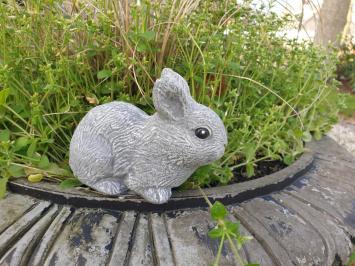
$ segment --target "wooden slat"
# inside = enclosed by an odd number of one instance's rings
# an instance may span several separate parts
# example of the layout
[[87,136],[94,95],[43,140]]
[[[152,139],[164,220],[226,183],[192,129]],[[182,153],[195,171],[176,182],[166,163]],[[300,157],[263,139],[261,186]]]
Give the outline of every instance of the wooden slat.
[[0,258],[7,251],[8,251],[11,246],[35,223],[41,218],[43,213],[49,208],[50,204],[51,203],[43,201],[38,204],[32,209],[26,213],[19,219],[4,231],[0,236]]
[[48,212],[43,215],[24,235],[10,248],[0,261],[0,265],[6,266],[29,265],[28,260],[32,253],[34,248],[41,238],[57,213],[58,208],[55,204],[54,206],[50,208]]
[[170,266],[174,265],[174,260],[167,232],[165,223],[164,218],[162,215],[155,214],[151,214],[151,226],[154,243],[155,251],[158,265]]
[[38,201],[34,199],[34,198],[17,194],[12,193],[8,193],[4,199],[1,199],[0,204],[0,233],[2,232],[9,226],[17,220],[30,208]]
[[112,247],[112,245],[117,228],[120,215],[102,210],[90,209],[77,209],[66,223],[62,230],[58,232],[57,238],[50,251],[45,261],[44,265],[67,265],[105,265],[109,257]]
[[65,226],[65,222],[71,213],[70,208],[71,207],[65,206],[64,205],[49,227],[34,251],[32,255],[28,264],[29,265],[37,266],[41,266],[43,265],[50,250],[57,238],[61,233],[64,226]]
[[133,212],[124,212],[116,234],[117,234],[114,241],[111,255],[108,264],[110,266],[117,266],[124,265],[125,260],[129,249],[129,245],[132,241],[134,228],[137,217],[137,213]]

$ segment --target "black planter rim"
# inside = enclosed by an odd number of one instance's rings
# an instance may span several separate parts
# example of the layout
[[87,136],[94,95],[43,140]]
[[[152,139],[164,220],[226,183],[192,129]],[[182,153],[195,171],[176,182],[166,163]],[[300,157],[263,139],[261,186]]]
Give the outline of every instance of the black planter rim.
[[[9,187],[12,192],[31,196],[40,199],[50,201],[57,204],[63,204],[70,205],[74,207],[99,208],[126,211],[130,210],[135,211],[148,212],[146,211],[159,212],[189,208],[206,207],[207,204],[200,191],[196,189],[179,192],[175,191],[168,202],[160,205],[149,203],[137,195],[129,193],[114,197],[102,195],[91,191],[83,191],[76,188],[61,190],[57,184],[53,184],[49,182],[31,183],[22,178],[9,181]],[[300,178],[312,167],[314,157],[312,150],[306,149],[304,153],[291,165],[275,173],[256,179],[240,183],[204,189],[203,190],[206,195],[212,202],[217,200],[225,204],[239,203],[257,197],[264,196],[273,192],[280,191],[293,183]]]

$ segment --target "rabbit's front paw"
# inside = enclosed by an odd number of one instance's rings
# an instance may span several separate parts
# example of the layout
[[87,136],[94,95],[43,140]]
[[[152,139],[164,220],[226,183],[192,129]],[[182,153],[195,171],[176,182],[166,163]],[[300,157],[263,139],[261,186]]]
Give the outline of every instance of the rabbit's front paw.
[[161,204],[167,202],[170,197],[172,193],[170,188],[160,188],[148,187],[150,188],[146,188],[138,193],[145,199],[150,202],[154,204]]

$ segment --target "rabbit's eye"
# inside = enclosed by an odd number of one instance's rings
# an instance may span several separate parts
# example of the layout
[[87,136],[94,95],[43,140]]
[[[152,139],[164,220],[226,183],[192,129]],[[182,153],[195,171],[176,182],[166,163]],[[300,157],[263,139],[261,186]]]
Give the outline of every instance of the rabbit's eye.
[[208,129],[206,128],[200,127],[202,128],[198,128],[195,130],[195,134],[198,138],[203,139],[207,139],[205,138],[209,137],[210,133]]

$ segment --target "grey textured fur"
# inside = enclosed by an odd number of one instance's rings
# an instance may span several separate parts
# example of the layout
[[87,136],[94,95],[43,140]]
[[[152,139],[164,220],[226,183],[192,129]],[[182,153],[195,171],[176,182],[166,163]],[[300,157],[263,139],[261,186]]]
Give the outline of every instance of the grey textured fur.
[[[129,189],[134,191],[150,202],[160,204],[168,201],[171,195],[171,188],[179,186],[199,167],[210,163],[218,159],[223,155],[227,139],[226,130],[221,120],[216,113],[209,108],[194,101],[190,94],[187,82],[178,74],[170,69],[165,68],[162,72],[161,77],[155,82],[153,90],[153,101],[157,112],[150,116],[135,106],[124,102],[113,102],[98,106],[89,111],[80,122],[75,131],[70,144],[70,158],[69,162],[75,176],[83,183],[96,190],[109,195],[117,195]],[[198,138],[195,134],[195,129],[202,127],[207,128],[211,135],[205,139]]]

